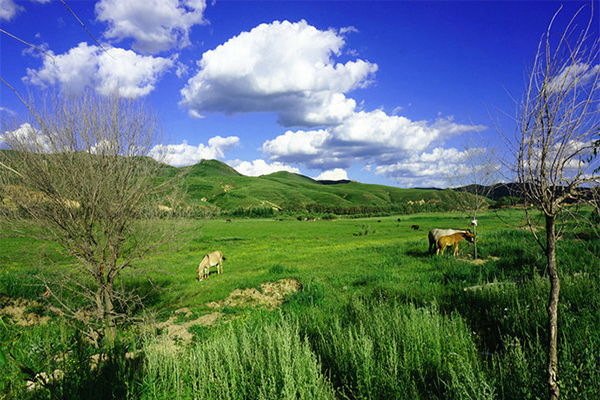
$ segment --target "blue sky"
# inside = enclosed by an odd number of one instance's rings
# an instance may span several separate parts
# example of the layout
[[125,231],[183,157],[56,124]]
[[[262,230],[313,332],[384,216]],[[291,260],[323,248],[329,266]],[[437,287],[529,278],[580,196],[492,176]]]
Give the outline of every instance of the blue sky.
[[[127,0],[65,1],[107,52],[103,51],[60,1],[0,0],[0,21],[2,29],[44,50],[50,57],[33,50],[5,34],[0,34],[0,76],[22,94],[52,90],[75,93],[90,85],[101,94],[117,90],[123,96],[147,99],[161,116],[167,140],[153,150],[155,155],[168,153],[171,165],[191,165],[204,158],[224,161],[246,175],[260,175],[283,169],[321,179],[346,179],[403,187],[448,186],[447,175],[464,168],[466,148],[503,148],[491,118],[500,118],[505,132],[515,130],[499,110],[513,115],[515,106],[511,96],[518,97],[539,41],[556,11],[564,4],[555,25],[561,28],[586,1],[282,1]],[[26,113],[12,89],[0,85],[0,111],[3,118]],[[594,28],[598,34],[600,3],[596,0]]]

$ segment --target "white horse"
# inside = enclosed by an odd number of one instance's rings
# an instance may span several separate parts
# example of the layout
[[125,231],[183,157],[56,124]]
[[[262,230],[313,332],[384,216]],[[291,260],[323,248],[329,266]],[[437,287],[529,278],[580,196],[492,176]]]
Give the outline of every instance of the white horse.
[[458,233],[467,232],[467,230],[461,229],[433,229],[429,231],[429,252],[431,255],[436,248],[437,241],[441,237],[454,234],[454,233]]
[[217,265],[217,273],[222,275],[222,263],[225,258],[221,251],[214,251],[214,252],[206,254],[202,259],[199,265],[198,270],[198,280],[201,281],[205,278],[208,278],[210,273],[210,267]]

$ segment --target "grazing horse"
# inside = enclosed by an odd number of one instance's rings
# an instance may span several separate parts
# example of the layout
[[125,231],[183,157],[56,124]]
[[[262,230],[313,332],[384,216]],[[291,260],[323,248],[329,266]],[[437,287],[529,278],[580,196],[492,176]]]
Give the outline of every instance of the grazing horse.
[[222,274],[222,263],[225,258],[221,251],[214,251],[214,252],[206,254],[202,259],[199,265],[198,270],[198,280],[201,281],[205,278],[208,278],[210,273],[210,267],[217,265],[217,274]]
[[443,254],[446,247],[450,246],[454,246],[454,256],[456,257],[458,250],[458,245],[464,238],[472,244],[475,236],[467,231],[463,232],[456,233],[449,235],[443,236],[438,239],[436,245],[436,254]]
[[440,237],[462,232],[466,232],[469,230],[459,229],[433,229],[429,231],[429,253],[432,254],[436,247],[437,241]]
[[420,226],[418,225],[411,225],[411,228],[414,230],[419,230],[420,228]]

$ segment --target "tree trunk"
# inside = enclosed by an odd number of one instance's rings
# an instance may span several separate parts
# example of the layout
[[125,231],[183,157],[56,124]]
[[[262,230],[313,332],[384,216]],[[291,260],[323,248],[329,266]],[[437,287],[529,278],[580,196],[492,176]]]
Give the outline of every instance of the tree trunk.
[[114,301],[113,283],[111,278],[107,277],[107,282],[104,288],[105,314],[104,316],[105,334],[108,340],[111,347],[114,343],[116,336],[116,325],[114,317]]
[[546,215],[546,230],[547,244],[546,249],[547,265],[551,283],[549,302],[547,310],[548,314],[549,330],[548,357],[548,363],[547,368],[550,399],[555,400],[559,399],[560,391],[557,375],[558,358],[557,351],[558,323],[557,323],[559,294],[560,290],[560,281],[557,270],[556,261],[556,246],[555,219],[555,215]]
[[116,326],[114,318],[114,301],[113,280],[108,273],[106,278],[104,268],[102,265],[97,276],[98,287],[96,293],[96,309],[98,321],[104,326],[104,337],[108,340],[110,345],[114,344],[114,341],[116,337]]

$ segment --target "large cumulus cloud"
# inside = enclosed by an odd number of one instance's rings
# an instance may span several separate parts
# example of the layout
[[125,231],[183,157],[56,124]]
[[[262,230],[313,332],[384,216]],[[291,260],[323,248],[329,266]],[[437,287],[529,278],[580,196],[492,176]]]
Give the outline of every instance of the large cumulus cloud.
[[227,114],[254,112],[277,112],[279,123],[284,126],[313,126],[338,124],[353,113],[357,102],[345,96],[348,91],[368,85],[378,65],[363,60],[349,61],[345,63],[335,63],[334,58],[340,55],[345,42],[344,36],[333,30],[322,31],[302,21],[296,23],[275,21],[269,24],[262,24],[248,32],[244,32],[212,50],[204,53],[198,64],[200,70],[187,83],[181,92],[183,105],[195,113],[219,112]]

